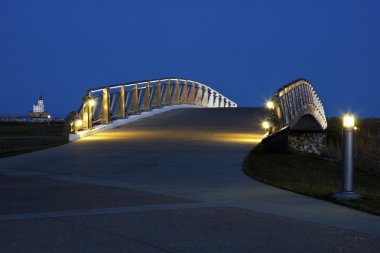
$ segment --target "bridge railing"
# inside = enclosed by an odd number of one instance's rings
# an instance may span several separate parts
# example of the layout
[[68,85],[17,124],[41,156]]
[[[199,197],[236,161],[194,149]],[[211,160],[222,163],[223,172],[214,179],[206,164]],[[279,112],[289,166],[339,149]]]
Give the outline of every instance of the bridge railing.
[[199,82],[187,79],[175,78],[166,78],[164,79],[150,80],[107,86],[94,89],[89,89],[87,93],[84,97],[80,108],[72,125],[71,132],[77,132],[81,130],[87,130],[98,124],[109,124],[112,120],[125,118],[129,115],[151,110],[164,106],[185,104],[196,105],[207,107],[237,107],[236,103],[221,94],[208,86]]
[[311,84],[307,80],[303,79],[299,79],[295,81],[282,87],[275,93],[273,101],[274,102],[274,106],[273,110],[277,118],[277,128],[281,129],[292,125],[292,123],[298,120],[300,116],[307,114],[313,115],[320,124],[323,130],[327,128],[327,122],[323,106],[321,101]]

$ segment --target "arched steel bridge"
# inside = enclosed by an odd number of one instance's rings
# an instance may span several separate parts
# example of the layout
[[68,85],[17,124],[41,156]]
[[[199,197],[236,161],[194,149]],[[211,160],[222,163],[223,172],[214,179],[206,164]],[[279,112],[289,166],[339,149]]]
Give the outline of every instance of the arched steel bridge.
[[305,79],[300,78],[278,89],[273,98],[273,103],[272,114],[270,120],[273,127],[272,132],[275,132],[284,128],[288,128],[292,131],[296,131],[300,130],[305,131],[324,131],[327,127],[327,122],[323,106],[321,101],[310,82]]
[[[75,133],[79,131],[92,129],[94,125],[107,124],[111,123],[114,119],[123,119],[131,115],[167,106],[185,104],[196,105],[206,107],[237,107],[237,104],[210,87],[199,82],[187,79],[179,78],[164,78],[162,79],[148,80],[114,85],[101,87],[88,90],[76,115],[71,128],[71,132]],[[273,105],[269,119],[270,123],[269,135],[285,129],[292,131],[324,131],[327,127],[327,122],[322,103],[310,82],[305,79],[301,78],[285,85],[276,91],[273,98]]]
[[162,79],[148,80],[107,86],[93,89],[89,89],[82,102],[71,128],[71,132],[77,132],[81,130],[87,130],[98,124],[107,124],[116,119],[122,119],[132,114],[136,114],[165,106],[184,104],[196,105],[207,107],[237,107],[236,103],[221,94],[217,91],[202,83],[188,79],[176,78],[166,78]]

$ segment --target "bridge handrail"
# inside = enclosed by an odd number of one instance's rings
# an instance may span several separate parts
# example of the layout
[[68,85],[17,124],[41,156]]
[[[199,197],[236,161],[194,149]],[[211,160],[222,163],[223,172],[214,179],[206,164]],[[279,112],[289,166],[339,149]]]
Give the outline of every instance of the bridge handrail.
[[116,119],[126,118],[130,114],[137,114],[143,111],[147,111],[164,106],[183,104],[190,104],[208,107],[237,107],[237,104],[220,93],[204,84],[190,79],[169,77],[165,78],[130,82],[89,89],[83,99],[81,106],[77,112],[76,119],[81,124],[72,123],[72,132],[91,129],[96,124],[107,124]]

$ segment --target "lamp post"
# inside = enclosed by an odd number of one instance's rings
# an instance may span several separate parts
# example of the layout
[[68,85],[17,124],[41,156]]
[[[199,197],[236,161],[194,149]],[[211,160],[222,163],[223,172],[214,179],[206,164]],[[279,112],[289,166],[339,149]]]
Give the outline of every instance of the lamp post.
[[353,155],[354,139],[355,117],[351,114],[346,114],[343,118],[343,167],[342,186],[341,191],[332,195],[332,198],[343,200],[352,200],[359,199],[361,196],[354,191],[353,184]]

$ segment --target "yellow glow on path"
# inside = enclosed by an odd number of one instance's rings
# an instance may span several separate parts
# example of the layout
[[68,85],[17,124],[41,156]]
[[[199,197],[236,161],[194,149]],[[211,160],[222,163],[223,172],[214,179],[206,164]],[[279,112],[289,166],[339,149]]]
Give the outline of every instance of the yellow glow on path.
[[157,140],[159,139],[171,141],[175,140],[182,141],[216,142],[243,143],[257,143],[261,141],[263,136],[260,134],[248,133],[216,132],[200,130],[131,130],[119,130],[117,131],[112,131],[99,133],[91,136],[85,137],[79,140],[79,142],[95,142],[99,141],[114,142],[126,142],[134,140]]

